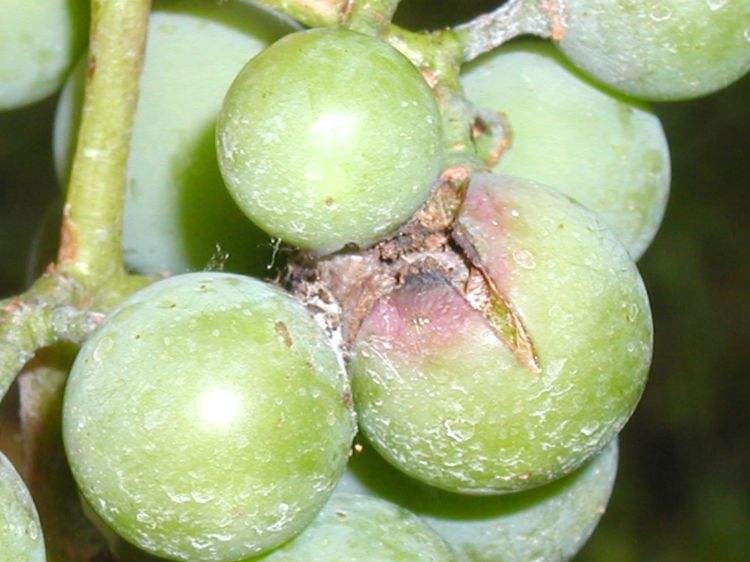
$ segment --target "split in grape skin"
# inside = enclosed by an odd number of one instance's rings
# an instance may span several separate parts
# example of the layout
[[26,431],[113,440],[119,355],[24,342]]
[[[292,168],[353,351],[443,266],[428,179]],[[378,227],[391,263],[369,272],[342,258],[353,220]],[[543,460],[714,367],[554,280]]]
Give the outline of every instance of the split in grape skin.
[[628,420],[643,390],[651,358],[652,330],[648,300],[637,270],[616,237],[593,214],[558,193],[526,180],[479,173],[473,176],[458,220],[495,286],[522,321],[539,360],[540,372],[532,372],[486,319],[446,277],[422,274],[420,283],[406,283],[379,300],[366,317],[353,342],[349,367],[360,426],[379,452],[402,471],[419,480],[445,490],[473,494],[494,494],[529,489],[567,474],[604,447]]

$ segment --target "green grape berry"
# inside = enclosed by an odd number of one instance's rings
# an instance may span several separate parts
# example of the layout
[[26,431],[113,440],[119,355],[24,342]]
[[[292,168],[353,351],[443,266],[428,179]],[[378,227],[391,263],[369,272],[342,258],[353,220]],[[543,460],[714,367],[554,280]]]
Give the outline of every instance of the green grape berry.
[[[123,250],[125,262],[132,269],[143,274],[178,273],[203,269],[218,250],[228,256],[226,267],[230,270],[262,276],[272,259],[273,247],[269,237],[250,223],[228,195],[219,171],[214,144],[215,121],[227,88],[249,57],[294,28],[287,23],[255,6],[235,0],[219,3],[200,0],[184,0],[178,3],[157,3],[149,21],[148,47],[145,59],[127,169],[128,183],[124,216]],[[58,175],[63,183],[67,182],[83,100],[86,64],[80,64],[66,85],[57,110],[54,134],[54,151]]]
[[529,181],[490,174],[473,174],[457,223],[498,296],[485,316],[441,276],[416,275],[380,301],[369,312],[354,341],[349,368],[359,423],[366,436],[387,460],[412,477],[448,491],[477,494],[492,494],[530,489],[570,473],[611,441],[633,412],[643,390],[652,354],[652,321],[646,293],[637,270],[619,240],[592,213],[559,193]]
[[265,231],[289,243],[320,252],[334,251],[350,243],[361,245],[373,243],[398,228],[425,201],[438,174],[441,160],[441,123],[436,103],[426,82],[414,66],[393,47],[375,38],[342,29],[317,29],[287,35],[250,61],[238,76],[227,93],[217,127],[217,147],[222,174],[233,197],[249,217]]
[[529,178],[553,186],[599,214],[603,221],[613,229],[635,260],[639,259],[655,236],[663,217],[668,197],[670,178],[670,157],[665,135],[658,118],[644,105],[595,84],[570,65],[561,54],[548,43],[524,41],[502,47],[480,58],[465,69],[460,77],[468,98],[480,107],[503,113],[509,125],[510,143],[492,169],[498,173]]
[[455,555],[445,541],[415,515],[404,509],[381,499],[369,496],[337,492],[309,526],[299,536],[272,553],[251,560],[269,562],[454,562]]
[[46,562],[45,549],[41,526],[37,512],[30,494],[20,475],[16,472],[13,466],[1,451],[0,453],[0,561],[5,562]]
[[562,51],[585,72],[615,89],[638,98],[653,100],[674,100],[692,98],[716,91],[732,83],[750,70],[750,4],[743,0],[565,0],[565,33],[559,44]]
[[618,448],[615,440],[586,464],[569,475],[533,490],[507,495],[482,497],[451,493],[431,487],[410,478],[391,466],[365,442],[362,452],[353,455],[333,495],[343,492],[379,496],[416,514],[441,535],[454,549],[460,562],[500,562],[557,561],[568,560],[580,550],[599,522],[609,500],[617,471]]
[[40,100],[52,93],[61,86],[70,67],[84,46],[88,24],[87,3],[83,0],[3,0],[0,12],[0,111],[12,109]]
[[301,531],[324,505],[345,466],[354,429],[347,386],[339,358],[326,337],[301,305],[276,287],[239,275],[206,272],[187,274],[160,281],[134,294],[112,313],[82,347],[67,383],[63,408],[63,437],[72,472],[86,500],[109,527],[142,550],[168,559],[198,561],[233,561],[272,549]]

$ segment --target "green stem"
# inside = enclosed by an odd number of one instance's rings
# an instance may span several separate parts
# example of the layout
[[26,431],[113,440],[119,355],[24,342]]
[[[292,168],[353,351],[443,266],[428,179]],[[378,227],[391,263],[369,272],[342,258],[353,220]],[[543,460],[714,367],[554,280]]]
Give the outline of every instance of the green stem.
[[150,11],[150,0],[92,0],[90,54],[83,114],[63,217],[62,239],[57,266],[37,280],[29,290],[20,296],[0,301],[0,400],[4,396],[15,376],[38,349],[63,341],[82,342],[104,317],[95,309],[106,310],[148,281],[144,278],[125,275],[122,259],[121,236],[128,150]]
[[442,117],[445,160],[444,164],[446,168],[462,167],[471,170],[485,167],[477,156],[472,136],[473,115],[471,106],[465,99],[459,79],[460,66],[464,50],[464,45],[457,34],[449,30],[426,34],[410,31],[391,25],[384,36],[386,40],[410,59],[421,72],[434,91]]
[[343,16],[348,4],[347,0],[259,0],[260,3],[290,17],[296,21],[308,27],[328,27],[340,25],[343,20]]
[[50,345],[61,339],[79,341],[97,325],[102,316],[86,311],[80,311],[69,304],[81,300],[84,293],[80,284],[69,277],[62,276],[56,273],[46,273],[26,293],[20,296],[0,301],[0,401],[7,391],[15,376],[34,354],[36,350]]
[[76,152],[73,163],[63,218],[63,233],[58,262],[61,271],[72,276],[88,286],[97,286],[107,279],[124,276],[121,245],[123,208],[126,182],[126,169],[132,125],[136,104],[150,10],[150,0],[92,0],[91,11],[92,22],[85,98]]
[[401,0],[367,0],[361,1],[353,0],[349,5],[349,9],[346,15],[346,26],[350,29],[374,36],[379,36],[388,28]]

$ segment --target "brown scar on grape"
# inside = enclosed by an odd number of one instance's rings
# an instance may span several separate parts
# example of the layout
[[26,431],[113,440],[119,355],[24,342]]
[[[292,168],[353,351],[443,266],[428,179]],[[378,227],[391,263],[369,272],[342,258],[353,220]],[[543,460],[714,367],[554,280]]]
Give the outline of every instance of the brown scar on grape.
[[483,161],[490,166],[494,166],[508,149],[512,145],[513,133],[510,121],[505,113],[492,111],[481,108],[475,108],[472,129],[472,137]]
[[78,232],[78,228],[70,217],[70,205],[66,204],[63,209],[61,232],[61,237],[60,248],[58,254],[58,262],[62,264],[72,262],[76,259],[79,247]]
[[467,234],[456,221],[468,187],[470,173],[467,167],[457,166],[445,170],[428,200],[397,233],[370,248],[343,251],[321,258],[300,252],[290,261],[285,280],[295,295],[304,302],[314,317],[327,332],[340,334],[341,351],[345,357],[363,322],[378,302],[417,276],[438,276],[444,279],[464,297],[469,305],[480,313],[497,336],[529,371],[537,373],[542,370],[529,333],[511,304],[497,288]]
[[430,88],[434,90],[438,82],[438,79],[435,73],[431,69],[427,68],[421,68],[420,71],[425,80]]
[[274,325],[274,329],[281,338],[286,346],[291,348],[293,344],[293,341],[286,325],[283,321],[277,321]]

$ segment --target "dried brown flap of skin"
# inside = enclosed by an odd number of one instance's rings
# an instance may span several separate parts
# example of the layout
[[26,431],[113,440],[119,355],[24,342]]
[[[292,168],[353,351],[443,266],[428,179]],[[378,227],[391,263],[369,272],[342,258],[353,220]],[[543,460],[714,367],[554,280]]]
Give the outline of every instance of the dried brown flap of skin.
[[529,371],[540,372],[541,368],[529,333],[510,302],[499,291],[489,275],[468,234],[455,220],[461,208],[468,184],[468,169],[460,167],[446,170],[428,200],[396,234],[370,248],[341,252],[321,258],[312,258],[303,254],[289,264],[286,279],[293,291],[308,307],[316,319],[330,334],[341,334],[341,351],[346,355],[362,324],[378,301],[417,276],[439,276],[458,291],[486,320],[491,329]]
[[452,239],[463,252],[465,257],[471,264],[470,273],[463,294],[471,306],[482,314],[496,334],[510,349],[528,370],[536,373],[541,372],[540,364],[530,335],[519,316],[514,310],[512,305],[497,288],[472,243],[470,236],[460,224],[456,223],[452,227]]

